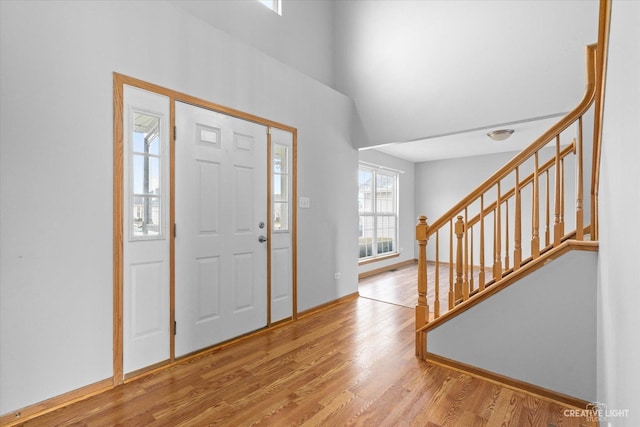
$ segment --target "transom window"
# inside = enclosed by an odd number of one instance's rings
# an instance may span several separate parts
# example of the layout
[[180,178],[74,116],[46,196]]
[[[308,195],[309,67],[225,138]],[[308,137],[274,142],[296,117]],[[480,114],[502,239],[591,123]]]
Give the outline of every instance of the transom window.
[[359,170],[359,261],[398,253],[397,237],[398,233],[398,173],[374,168],[361,164]]
[[279,15],[282,15],[282,9],[281,0],[259,0],[259,2],[266,6],[275,12]]

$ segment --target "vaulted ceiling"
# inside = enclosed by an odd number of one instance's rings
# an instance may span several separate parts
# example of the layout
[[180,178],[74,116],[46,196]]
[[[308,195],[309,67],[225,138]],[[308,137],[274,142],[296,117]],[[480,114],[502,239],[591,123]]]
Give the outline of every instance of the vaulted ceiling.
[[[354,99],[367,138],[360,141],[362,146],[386,145],[379,150],[414,161],[500,151],[511,151],[529,143],[581,100],[585,81],[585,46],[597,40],[597,1],[374,1],[335,1],[336,38],[344,43],[336,52],[336,87]],[[490,144],[486,134],[489,129],[511,127],[517,131],[507,142]]]
[[[585,46],[597,41],[598,0],[284,0],[282,18],[264,8],[255,1],[209,1],[181,0],[174,3],[199,17],[335,88],[353,99],[358,116],[354,128],[354,145],[359,148],[371,147],[414,162],[502,151],[514,151],[529,143],[580,101],[584,90]],[[488,129],[511,127],[517,132],[506,142],[491,144],[486,136]]]

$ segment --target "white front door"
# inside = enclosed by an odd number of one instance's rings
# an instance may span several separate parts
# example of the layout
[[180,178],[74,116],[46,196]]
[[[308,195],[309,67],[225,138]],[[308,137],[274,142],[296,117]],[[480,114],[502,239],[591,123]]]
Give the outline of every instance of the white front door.
[[170,359],[170,299],[169,171],[170,101],[168,97],[125,85],[124,90],[123,131],[124,139],[123,166],[124,170],[123,261],[123,369],[125,374],[130,373]]
[[175,222],[176,226],[175,249],[175,355],[178,357],[267,326],[267,135],[267,127],[220,113],[176,101],[175,113],[177,130],[175,146]]

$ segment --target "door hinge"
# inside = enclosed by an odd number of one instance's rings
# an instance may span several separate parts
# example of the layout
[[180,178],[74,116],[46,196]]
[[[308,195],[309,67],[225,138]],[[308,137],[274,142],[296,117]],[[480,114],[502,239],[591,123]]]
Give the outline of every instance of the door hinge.
[[174,326],[173,331],[174,337],[177,333],[177,321],[174,321]]
[[173,234],[175,239],[177,236],[177,226],[174,222],[173,230]]
[[177,138],[177,126],[174,125],[173,130],[173,136],[174,142]]

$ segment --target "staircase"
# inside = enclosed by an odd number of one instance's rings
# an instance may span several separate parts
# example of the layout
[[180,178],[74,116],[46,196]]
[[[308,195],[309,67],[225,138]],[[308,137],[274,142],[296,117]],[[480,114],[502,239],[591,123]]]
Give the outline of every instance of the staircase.
[[[600,0],[598,43],[586,47],[586,92],[577,107],[432,224],[428,224],[426,216],[421,216],[416,227],[416,239],[419,247],[418,266],[418,297],[415,311],[416,355],[421,359],[443,364],[579,408],[586,409],[595,398],[596,325],[598,225],[598,192],[601,128],[611,6],[610,0]],[[435,353],[428,352],[427,337],[431,333],[429,342]],[[427,275],[427,258],[431,267]]]
[[[556,258],[574,249],[597,250],[597,186],[599,155],[600,94],[602,81],[602,62],[595,44],[586,47],[586,86],[584,95],[577,107],[433,223],[429,224],[426,216],[421,216],[416,227],[416,239],[419,247],[418,266],[418,298],[416,308],[416,356],[422,359],[427,359],[427,334],[440,326],[520,280]],[[428,283],[427,260],[434,271]],[[441,277],[441,269],[448,272],[448,277]],[[585,194],[584,187],[592,189]]]
[[[586,84],[584,96],[574,109],[433,223],[429,224],[426,216],[420,216],[416,229],[418,248],[417,304],[415,310],[416,356],[421,359],[441,363],[521,388],[581,408],[595,399],[595,329],[596,273],[598,242],[598,182],[604,73],[610,11],[610,0],[601,0],[598,43],[586,47]],[[428,334],[435,353],[429,352]],[[566,307],[578,307],[567,312]]]

